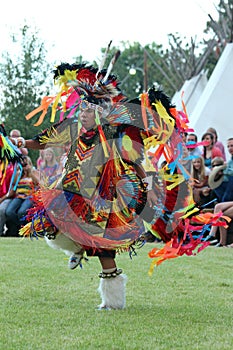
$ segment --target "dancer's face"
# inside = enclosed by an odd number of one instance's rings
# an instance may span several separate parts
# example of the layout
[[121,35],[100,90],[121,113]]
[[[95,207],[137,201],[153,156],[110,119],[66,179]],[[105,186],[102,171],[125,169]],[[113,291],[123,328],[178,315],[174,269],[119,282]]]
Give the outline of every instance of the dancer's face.
[[95,118],[95,110],[93,109],[87,108],[80,111],[80,120],[82,124],[83,127],[87,130],[91,129],[92,128],[96,125]]

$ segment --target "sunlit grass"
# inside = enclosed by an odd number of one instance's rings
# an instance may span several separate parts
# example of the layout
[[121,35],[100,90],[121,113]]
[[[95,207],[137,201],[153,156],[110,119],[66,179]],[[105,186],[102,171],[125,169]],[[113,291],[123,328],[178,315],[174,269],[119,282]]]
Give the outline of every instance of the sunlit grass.
[[66,257],[63,253],[51,249],[42,241],[13,238],[0,238],[1,255],[0,296],[1,300],[0,313],[0,348],[6,350],[37,349],[73,349],[136,349],[153,349],[157,350],[183,349],[187,350],[196,349],[229,349],[233,350],[233,271],[232,273],[233,249],[208,247],[196,257],[184,257],[165,262],[155,270],[151,278],[147,275],[151,261],[146,254],[154,245],[149,244],[138,251],[138,255],[131,260],[126,252],[117,257],[118,266],[122,268],[128,277],[127,290],[127,306],[125,310],[109,311],[97,311],[96,306],[101,302],[97,290],[99,282],[98,275],[101,269],[97,258],[91,258],[82,269],[68,270]]

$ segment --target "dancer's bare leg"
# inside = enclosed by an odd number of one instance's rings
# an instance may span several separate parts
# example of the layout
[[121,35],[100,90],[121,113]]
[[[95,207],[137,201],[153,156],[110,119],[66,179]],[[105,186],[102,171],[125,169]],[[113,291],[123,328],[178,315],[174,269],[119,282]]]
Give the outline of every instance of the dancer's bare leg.
[[108,257],[99,257],[100,262],[103,270],[113,269],[114,271],[116,268],[116,263],[114,258]]
[[122,270],[117,268],[115,260],[113,257],[104,257],[102,256],[98,258],[102,267],[102,271],[99,275],[100,279],[99,290],[98,288],[101,298],[101,304],[99,305],[99,309],[123,309],[125,306],[125,294],[126,276],[122,274]]

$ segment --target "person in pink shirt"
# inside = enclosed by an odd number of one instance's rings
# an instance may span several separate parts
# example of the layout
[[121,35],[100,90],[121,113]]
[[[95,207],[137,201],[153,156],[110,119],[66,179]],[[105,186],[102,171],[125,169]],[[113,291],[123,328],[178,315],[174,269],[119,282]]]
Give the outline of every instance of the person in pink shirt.
[[225,147],[224,146],[222,142],[218,140],[218,135],[216,129],[212,127],[209,127],[206,132],[209,132],[213,134],[214,138],[214,146],[219,148],[221,151],[222,152],[224,161],[226,161]]
[[223,155],[220,149],[214,145],[214,136],[212,133],[208,132],[207,132],[202,135],[202,141],[206,141],[208,143],[204,146],[203,147],[203,153],[202,155],[204,159],[205,166],[209,168],[211,168],[211,162],[213,158],[218,157],[222,157],[223,159]]

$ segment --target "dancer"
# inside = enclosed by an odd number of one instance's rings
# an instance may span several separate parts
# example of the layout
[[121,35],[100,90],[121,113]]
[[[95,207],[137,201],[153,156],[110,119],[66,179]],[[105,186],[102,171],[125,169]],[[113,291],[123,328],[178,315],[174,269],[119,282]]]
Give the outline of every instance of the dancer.
[[[33,149],[39,149],[66,144],[70,145],[62,175],[48,188],[42,187],[34,197],[35,205],[28,213],[28,217],[31,221],[21,230],[21,234],[27,236],[43,236],[49,245],[71,255],[68,266],[73,269],[82,263],[85,251],[88,256],[98,256],[102,267],[101,278],[99,290],[102,298],[100,309],[120,309],[125,307],[125,290],[126,276],[122,274],[122,270],[117,268],[115,258],[118,251],[132,251],[144,232],[149,230],[153,234],[166,243],[165,248],[152,250],[150,255],[156,265],[169,258],[177,257],[186,254],[191,255],[198,246],[204,248],[207,244],[202,241],[202,236],[193,238],[185,219],[196,211],[189,187],[187,175],[179,161],[182,157],[182,146],[181,133],[184,129],[185,122],[179,119],[178,113],[168,97],[160,90],[150,89],[133,100],[128,101],[121,91],[116,77],[110,73],[114,58],[109,69],[105,70],[84,64],[61,64],[54,71],[55,82],[60,88],[58,95],[44,100],[41,106],[42,115],[36,125],[41,123],[49,103],[53,103],[52,122],[56,116],[56,111],[60,111],[60,120],[30,140],[24,140],[21,146]],[[163,155],[167,164],[160,170],[157,165]],[[37,113],[38,109],[25,117],[29,119]]]
[[[43,228],[46,227],[45,238],[50,247],[62,249],[67,255],[71,255],[69,266],[72,270],[82,262],[84,250],[89,256],[98,255],[102,267],[100,289],[102,300],[101,308],[123,308],[125,304],[125,285],[126,277],[116,265],[115,256],[117,249],[128,249],[143,231],[142,220],[139,215],[143,211],[150,210],[149,205],[155,204],[157,199],[152,187],[152,177],[148,178],[141,164],[144,159],[143,154],[144,150],[143,141],[145,134],[143,128],[132,125],[133,121],[132,116],[124,106],[115,102],[124,98],[119,89],[114,75],[107,78],[112,83],[104,84],[103,91],[108,87],[109,91],[102,96],[98,86],[95,93],[91,93],[92,86],[85,92],[77,87],[73,92],[73,97],[77,99],[78,117],[65,118],[63,122],[56,124],[33,139],[24,141],[28,148],[37,149],[44,148],[43,140],[47,140],[46,144],[53,145],[59,143],[71,142],[71,145],[61,182],[57,181],[53,189],[41,189],[41,197],[46,208],[46,212],[42,220],[33,218],[33,228],[36,228],[37,234],[44,235]],[[75,65],[71,66],[65,64],[58,67],[55,73],[55,78],[61,78],[61,72],[65,73],[68,69],[75,72],[79,70],[80,77],[83,73],[86,81],[87,74],[89,82],[96,77],[97,71],[92,68]],[[103,117],[109,115],[114,119],[111,124]],[[113,295],[113,290],[119,294],[117,298]],[[35,210],[37,216],[39,211],[36,205]],[[114,106],[115,110],[110,113],[110,109]],[[117,119],[126,121],[120,123]],[[56,212],[54,217],[52,212]],[[81,234],[82,238],[78,238]]]

